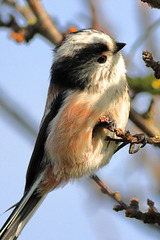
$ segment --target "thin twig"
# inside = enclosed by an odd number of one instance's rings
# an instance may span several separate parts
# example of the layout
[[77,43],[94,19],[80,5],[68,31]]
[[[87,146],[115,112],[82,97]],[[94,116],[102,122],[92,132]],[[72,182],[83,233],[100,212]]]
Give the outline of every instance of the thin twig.
[[[130,144],[129,153],[132,154],[138,152],[140,148],[144,147],[147,144],[159,144],[160,146],[160,135],[157,135],[153,137],[146,137],[143,133],[132,135],[128,130],[124,132],[122,129],[116,127],[115,121],[112,117],[108,116],[103,116],[99,118],[99,121],[95,127],[96,128],[100,127],[108,129],[111,132],[115,133],[116,137],[111,138],[110,136],[106,136],[106,141],[113,141],[117,143],[118,143],[122,142],[123,144],[119,146],[116,152],[123,147],[128,144]],[[137,143],[138,147],[136,149],[135,146]]]
[[[139,149],[143,147],[147,144],[149,144],[153,145],[158,144],[159,147],[160,145],[160,136],[150,137],[145,137],[144,133],[143,133],[132,135],[128,130],[124,132],[120,129],[116,129],[116,127],[114,131],[117,137],[119,137],[118,139],[112,138],[108,136],[107,135],[106,140],[108,140],[117,142],[121,142],[124,143],[120,145],[115,152],[116,152],[128,144],[130,144],[129,153],[132,154],[133,154],[139,151]],[[137,143],[138,147],[136,149],[135,146]]]
[[56,45],[60,43],[62,41],[63,37],[59,30],[56,28],[53,22],[50,17],[47,13],[39,0],[27,0],[28,3],[33,12],[37,18],[37,20],[39,23],[40,27],[40,31],[43,36],[48,39],[51,43]]
[[21,42],[28,42],[33,38],[35,34],[39,33],[39,28],[37,23],[33,24],[30,24],[25,27],[20,26],[17,22],[14,16],[10,15],[10,17],[9,21],[6,22],[4,21],[0,18],[0,27],[3,27],[8,28],[13,30],[13,32],[11,32],[11,37],[16,40],[16,41],[20,43]]
[[103,28],[99,25],[98,21],[96,9],[93,3],[93,1],[89,0],[88,1],[88,2],[91,12],[92,19],[91,20],[91,26],[94,28],[101,29]]
[[[12,38],[16,39],[17,42],[21,42],[25,41],[28,42],[32,39],[34,35],[38,33],[40,34],[47,39],[53,44],[56,45],[62,41],[63,37],[63,36],[60,32],[55,26],[52,20],[47,13],[39,0],[27,0],[29,7],[27,8],[22,7],[13,0],[4,0],[4,3],[9,4],[17,10],[20,14],[24,16],[29,24],[28,25],[24,27],[20,26],[19,25],[16,20],[13,16],[11,17],[9,22],[5,22],[1,20],[0,21],[0,26],[7,27],[13,29],[14,32],[11,35]],[[33,20],[30,15],[31,15],[35,18]],[[27,12],[27,10],[29,12],[29,16]]]
[[6,22],[1,19],[1,16],[0,19],[0,27],[4,27],[13,29],[16,33],[17,32],[21,30],[21,28],[16,21],[15,17],[12,15],[8,16],[11,18]]
[[98,176],[94,174],[89,177],[92,179],[97,183],[101,190],[101,192],[108,195],[118,202],[124,209],[127,209],[127,205],[124,203],[120,197],[119,192],[117,192],[113,193],[98,177]]
[[36,22],[36,18],[34,14],[31,9],[27,6],[22,6],[15,1],[13,0],[3,0],[4,3],[9,5],[15,9],[27,20],[27,22],[31,24],[31,23],[35,23]]
[[154,8],[156,8],[160,9],[160,1],[158,0],[140,0],[145,3],[146,3],[150,6]]
[[153,58],[151,53],[146,50],[144,52],[143,50],[142,56],[143,54],[143,59],[146,65],[146,67],[148,67],[152,68],[154,72],[154,76],[158,79],[160,78],[160,62],[156,62]]
[[101,192],[108,195],[116,201],[119,204],[114,206],[113,210],[117,211],[116,212],[120,211],[125,210],[125,213],[126,217],[133,218],[137,219],[145,223],[153,224],[157,224],[160,225],[160,214],[154,206],[154,202],[148,199],[147,198],[147,203],[149,207],[147,212],[144,213],[139,210],[139,203],[138,199],[131,199],[130,203],[128,206],[121,198],[119,192],[117,192],[113,193],[98,177],[97,175],[91,175],[90,178],[96,182],[96,183],[100,188]]

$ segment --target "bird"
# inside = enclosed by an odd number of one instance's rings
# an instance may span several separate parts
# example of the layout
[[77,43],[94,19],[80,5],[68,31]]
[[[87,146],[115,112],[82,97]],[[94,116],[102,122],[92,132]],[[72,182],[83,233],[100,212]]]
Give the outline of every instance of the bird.
[[51,67],[50,82],[44,113],[40,124],[39,131],[27,171],[24,193],[21,199],[15,206],[13,211],[0,230],[0,240],[16,240],[27,223],[43,201],[49,192],[57,188],[66,184],[71,180],[75,180],[84,176],[88,176],[108,163],[118,146],[117,142],[106,140],[107,136],[117,138],[115,134],[99,124],[101,117],[108,116],[113,119],[117,127],[125,130],[128,120],[130,108],[130,101],[128,84],[126,78],[126,68],[123,56],[120,50],[126,45],[124,43],[118,42],[101,30],[91,28],[89,29],[83,29],[66,35],[63,40],[54,50],[54,60]]

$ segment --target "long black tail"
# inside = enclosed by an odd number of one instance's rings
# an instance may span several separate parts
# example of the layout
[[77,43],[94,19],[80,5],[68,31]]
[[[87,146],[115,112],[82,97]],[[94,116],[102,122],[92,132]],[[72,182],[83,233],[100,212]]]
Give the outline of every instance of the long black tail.
[[37,186],[41,179],[38,179],[34,184],[22,198],[7,220],[3,226],[0,231],[0,240],[16,240],[23,229],[34,213],[40,205],[46,196],[47,195],[40,195],[37,191]]

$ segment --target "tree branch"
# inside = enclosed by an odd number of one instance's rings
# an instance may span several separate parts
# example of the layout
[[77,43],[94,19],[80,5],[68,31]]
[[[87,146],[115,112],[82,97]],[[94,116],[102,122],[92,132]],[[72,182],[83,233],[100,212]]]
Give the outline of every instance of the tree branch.
[[113,193],[98,177],[98,176],[94,174],[90,176],[91,179],[95,181],[100,188],[101,192],[108,195],[112,198],[119,203],[119,205],[123,207],[124,210],[125,208],[126,210],[127,206],[122,200],[120,197],[120,196],[119,192],[117,192]]
[[154,8],[156,8],[160,9],[160,1],[158,0],[140,0],[145,3],[146,3],[150,6]]
[[30,24],[34,24],[36,22],[36,18],[31,9],[27,6],[22,6],[13,0],[3,0],[4,3],[11,6],[12,7],[17,10],[17,12],[21,14],[27,21]]
[[[123,132],[121,129],[116,129],[116,127],[114,131],[116,135],[116,136],[120,138],[116,139],[118,138],[112,138],[108,136],[107,135],[106,140],[118,142],[116,143],[122,143],[117,149],[115,152],[116,152],[128,144],[130,144],[129,153],[132,154],[133,154],[139,151],[139,149],[143,147],[147,144],[158,144],[156,145],[160,146],[160,136],[150,137],[144,137],[146,136],[142,133],[133,135],[128,131]],[[138,147],[136,149],[135,146],[137,143]]]
[[39,23],[40,30],[41,34],[49,40],[52,44],[56,45],[60,43],[62,41],[63,37],[61,33],[59,31],[55,26],[53,22],[47,13],[44,9],[40,1],[38,0],[27,0],[28,3],[33,12],[37,18],[37,20]]
[[154,61],[154,60],[151,53],[146,50],[144,52],[143,50],[142,56],[143,54],[143,59],[146,65],[146,67],[148,67],[152,68],[154,72],[154,76],[158,79],[160,78],[160,62],[158,62]]
[[92,28],[102,29],[102,27],[100,26],[98,22],[96,9],[93,3],[93,1],[89,0],[88,1],[88,2],[91,12],[92,19],[91,20],[91,24]]
[[147,212],[144,213],[139,210],[139,203],[138,199],[133,199],[130,201],[130,205],[127,205],[121,198],[119,192],[117,192],[113,193],[98,177],[97,175],[91,175],[90,178],[95,181],[98,186],[99,186],[102,193],[108,195],[118,203],[118,205],[115,205],[113,209],[114,210],[117,212],[120,211],[125,210],[125,213],[126,217],[133,218],[137,219],[145,223],[153,224],[157,224],[160,225],[160,214],[154,206],[154,202],[148,199],[147,198],[147,203],[149,207]]
[[[109,137],[111,136],[107,136],[105,140],[108,141],[113,141],[117,143],[122,143],[117,149],[115,152],[116,152],[120,149],[128,144],[130,144],[129,153],[131,154],[135,153],[140,150],[139,149],[143,147],[147,144],[158,144],[160,147],[160,135],[156,135],[155,137],[145,137],[144,133],[143,133],[132,135],[128,130],[124,132],[123,131],[122,129],[116,127],[115,121],[112,117],[108,116],[103,116],[99,118],[99,121],[95,127],[96,128],[100,127],[108,129],[111,132],[115,133],[115,135],[119,138],[114,137],[114,138]],[[138,144],[138,147],[136,148],[135,149],[135,144]]]
[[146,119],[132,108],[131,108],[130,112],[130,116],[129,116],[132,122],[134,122],[136,126],[140,128],[144,133],[151,137],[155,136],[160,135],[160,130],[153,121]]
[[0,19],[0,27],[5,27],[10,28],[14,31],[11,35],[12,39],[13,37],[17,42],[21,42],[25,41],[28,42],[32,39],[34,35],[38,33],[40,34],[47,39],[53,44],[55,45],[59,44],[62,40],[63,36],[58,30],[55,26],[53,22],[43,7],[39,0],[27,0],[29,7],[22,7],[13,0],[4,0],[4,3],[10,5],[20,13],[27,21],[27,26],[23,27],[18,24],[14,16],[10,16],[10,18],[9,22],[5,22]]
[[11,33],[11,37],[15,39],[16,41],[20,43],[21,42],[28,42],[33,38],[35,34],[39,33],[39,28],[37,24],[37,23],[29,25],[28,25],[25,27],[21,27],[17,22],[14,16],[10,15],[10,18],[8,22],[3,21],[0,17],[0,27],[3,27],[8,28],[14,30]]
[[21,30],[21,28],[16,21],[14,17],[15,16],[10,15],[10,18],[8,22],[3,21],[0,16],[0,27],[4,27],[13,29],[16,33],[17,32]]

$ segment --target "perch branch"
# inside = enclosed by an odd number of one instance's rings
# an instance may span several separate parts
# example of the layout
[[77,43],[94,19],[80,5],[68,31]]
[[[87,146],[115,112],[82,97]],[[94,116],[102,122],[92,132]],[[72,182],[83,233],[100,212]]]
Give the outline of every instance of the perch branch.
[[[125,213],[126,217],[133,218],[137,219],[145,223],[153,224],[157,224],[160,225],[160,214],[154,206],[154,202],[148,199],[147,198],[147,203],[149,207],[147,212],[143,213],[143,212],[139,210],[139,201],[136,199],[131,199],[130,203],[128,206],[121,198],[119,192],[114,193],[99,179],[97,175],[94,174],[89,177],[96,182],[96,183],[100,188],[102,193],[109,195],[112,198],[119,204],[115,205],[113,209],[118,212],[119,211],[125,210]],[[119,138],[112,138],[108,136],[107,135],[106,140],[113,141],[118,142],[116,143],[122,142],[122,143],[118,148],[118,150],[127,144],[130,144],[130,153],[134,153],[138,151],[141,147],[145,146],[147,143],[150,144],[160,143],[160,138],[159,136],[155,137],[150,137],[146,138],[143,134],[139,134],[131,135],[129,131],[127,131],[123,132],[121,129],[117,129],[116,126],[114,119],[108,116],[104,116],[100,117],[96,127],[102,127],[107,129],[110,131],[115,133],[115,135]],[[137,149],[134,148],[135,144],[139,144],[140,148],[139,146]],[[150,111],[151,111],[152,105],[150,105],[149,110]]]
[[[99,122],[97,123],[96,127],[102,127],[107,129],[110,131],[115,133],[115,135],[119,138],[112,138],[109,136],[106,137],[106,140],[113,141],[117,143],[121,143],[123,144],[119,146],[116,151],[117,151],[123,147],[128,144],[130,144],[129,153],[131,154],[136,153],[139,149],[143,147],[147,144],[160,144],[160,135],[158,135],[154,137],[145,137],[144,133],[139,134],[131,135],[132,134],[128,131],[123,132],[122,129],[118,128],[116,128],[115,120],[109,116],[103,116],[99,118]],[[136,149],[135,146],[137,143],[138,147]]]

